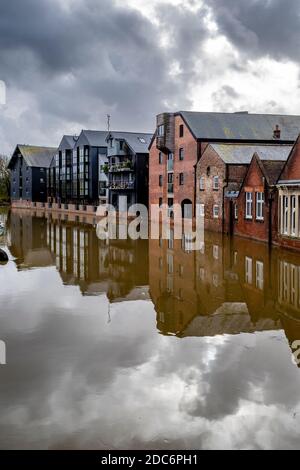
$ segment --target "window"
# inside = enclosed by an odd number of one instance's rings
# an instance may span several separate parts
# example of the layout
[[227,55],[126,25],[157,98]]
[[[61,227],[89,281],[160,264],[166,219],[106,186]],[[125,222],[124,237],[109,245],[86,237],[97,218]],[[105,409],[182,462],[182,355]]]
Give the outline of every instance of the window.
[[174,183],[173,185],[174,178],[174,174],[172,173],[168,173],[168,193],[173,193],[174,191]]
[[159,175],[159,186],[161,187],[163,184],[163,176],[161,175]]
[[237,221],[238,218],[238,206],[236,203],[234,206],[234,216]]
[[213,181],[213,188],[214,190],[218,190],[219,188],[219,178],[218,176],[214,176]]
[[173,153],[169,153],[168,155],[168,159],[167,170],[169,171],[173,171],[174,165],[174,157]]
[[184,150],[185,149],[181,148],[179,150],[179,159],[180,161],[184,160]]
[[283,196],[283,232],[284,234],[288,234],[288,196]]
[[120,151],[122,151],[123,150],[124,142],[125,141],[120,141],[119,144]]
[[252,219],[252,192],[247,192],[245,193],[246,197],[246,219]]
[[44,178],[40,178],[40,183],[43,184],[44,182]]
[[184,126],[182,123],[179,127],[179,137],[183,137],[184,135]]
[[157,129],[157,135],[160,137],[164,136],[164,125],[159,125]]
[[264,266],[263,262],[257,261],[256,264],[256,288],[263,290],[264,284]]
[[[40,168],[40,172],[43,173],[44,173],[44,168]],[[27,166],[27,170],[28,172],[28,168]]]
[[163,203],[163,199],[161,196],[159,199],[159,207],[161,207]]
[[294,236],[296,235],[296,197],[297,196],[293,195],[291,197],[291,235]]
[[163,164],[163,156],[162,152],[159,152],[159,164]]
[[218,205],[214,205],[213,208],[213,216],[214,218],[218,218],[219,216],[219,207]]
[[200,178],[200,186],[199,186],[201,191],[204,191],[205,187],[205,181],[203,176],[201,177]]
[[264,198],[264,193],[262,192],[257,192],[256,195],[256,219],[259,220],[263,220],[264,218],[263,212]]
[[200,204],[199,208],[200,206],[200,216],[203,217],[204,217],[205,213],[205,206],[204,204]]
[[217,245],[213,245],[213,258],[216,260],[220,259],[219,258],[219,246]]
[[184,173],[180,173],[179,176],[179,184],[182,185],[184,184]]
[[174,201],[173,198],[168,198],[168,215],[171,219],[174,215],[173,208]]
[[246,257],[245,260],[245,279],[246,283],[251,284],[252,284],[252,258],[248,257]]

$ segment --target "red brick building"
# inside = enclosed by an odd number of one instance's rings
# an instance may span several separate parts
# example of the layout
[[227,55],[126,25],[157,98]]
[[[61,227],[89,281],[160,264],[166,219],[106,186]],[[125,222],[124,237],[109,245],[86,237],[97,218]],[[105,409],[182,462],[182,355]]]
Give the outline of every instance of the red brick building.
[[229,144],[221,144],[217,143],[208,145],[197,165],[196,174],[196,200],[199,205],[201,214],[205,216],[205,229],[227,233],[233,233],[234,225],[237,214],[236,200],[243,183],[254,153],[259,153],[265,161],[272,159],[276,161],[286,161],[292,146],[284,144],[269,145]]
[[279,208],[278,215],[278,241],[280,245],[289,248],[300,249],[300,214],[299,210],[300,206],[300,137],[299,135],[278,179],[277,187],[278,191]]
[[[255,153],[247,172],[235,204],[234,223],[234,234],[270,243],[276,243],[278,232],[278,194],[276,188],[276,184],[279,176],[284,166],[287,156],[288,148],[282,148],[282,152],[277,152],[277,157],[282,157],[282,160],[266,159],[266,154],[261,156]],[[268,148],[271,158],[275,155]]]
[[196,165],[203,155],[208,143],[234,143],[263,144],[293,144],[297,136],[297,129],[300,129],[300,116],[264,115],[241,113],[212,113],[190,112],[181,111],[176,113],[165,113],[157,115],[157,128],[150,145],[149,172],[149,192],[150,214],[152,218],[151,204],[168,204],[171,209],[176,202],[182,207],[186,204],[192,204],[192,215],[195,216],[196,198]]

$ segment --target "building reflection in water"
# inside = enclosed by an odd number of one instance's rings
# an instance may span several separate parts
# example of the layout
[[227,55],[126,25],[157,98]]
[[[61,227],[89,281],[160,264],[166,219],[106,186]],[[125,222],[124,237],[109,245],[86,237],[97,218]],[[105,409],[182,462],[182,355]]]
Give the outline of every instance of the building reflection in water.
[[156,310],[158,331],[165,335],[174,335],[178,337],[228,335],[283,329],[291,347],[294,340],[300,339],[300,255],[295,253],[240,238],[231,239],[215,233],[207,233],[200,251],[191,251],[189,239],[176,240],[171,236],[169,240],[130,241],[110,240],[102,241],[97,238],[94,219],[81,223],[77,220],[46,218],[44,213],[29,214],[23,211],[12,211],[9,220],[9,240],[11,252],[19,269],[25,269],[55,265],[65,285],[78,285],[83,295],[93,295],[106,294],[110,302],[151,298]]
[[132,300],[145,299],[149,298],[148,261],[148,241],[142,240],[135,242],[128,240],[118,240],[102,241],[97,238],[95,227],[93,223],[86,223],[72,222],[64,218],[45,218],[43,213],[37,212],[33,215],[23,211],[12,211],[10,219],[11,253],[16,259],[16,263],[19,269],[24,269],[55,265],[65,285],[78,285],[83,295],[97,295],[105,293],[110,301]]

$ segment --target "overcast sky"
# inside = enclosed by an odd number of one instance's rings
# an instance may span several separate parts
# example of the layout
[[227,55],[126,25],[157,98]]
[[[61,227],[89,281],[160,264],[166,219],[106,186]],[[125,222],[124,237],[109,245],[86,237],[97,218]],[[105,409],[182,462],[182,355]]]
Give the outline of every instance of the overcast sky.
[[0,153],[10,153],[17,142],[57,146],[63,133],[79,133],[82,128],[106,129],[106,115],[110,113],[112,128],[116,130],[154,131],[156,113],[168,110],[228,111],[245,110],[252,112],[287,113],[300,114],[299,69],[300,34],[300,0],[64,0],[11,0],[0,2],[0,79],[6,83],[6,106],[0,105]]

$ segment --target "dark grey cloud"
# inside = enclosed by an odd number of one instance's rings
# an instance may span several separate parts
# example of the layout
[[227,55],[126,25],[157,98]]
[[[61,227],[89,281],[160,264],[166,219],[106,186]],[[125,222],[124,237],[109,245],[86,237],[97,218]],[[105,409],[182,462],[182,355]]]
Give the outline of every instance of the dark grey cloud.
[[217,23],[220,31],[240,50],[252,56],[259,57],[268,55],[276,59],[290,59],[294,61],[299,61],[300,39],[299,29],[300,27],[300,5],[298,0],[227,0],[224,2],[217,0],[207,0],[207,5],[211,6],[213,17]]
[[[106,113],[112,114],[112,124],[116,129],[153,131],[155,124],[155,114],[169,108],[191,108],[188,85],[194,77],[194,68],[196,49],[208,34],[200,10],[196,15],[183,6],[177,7],[161,7],[158,11],[159,25],[154,23],[135,9],[120,6],[109,0],[76,0],[67,7],[60,0],[12,0],[0,4],[0,77],[6,82],[8,90],[7,111],[0,122],[0,130],[12,147],[11,124],[9,110],[20,91],[24,102],[14,128],[14,138],[23,142],[36,135],[38,139],[47,138],[47,144],[55,144],[60,135],[73,129],[78,131],[83,127],[98,128],[105,127]],[[160,46],[160,32],[167,26],[171,41],[165,48]],[[174,77],[169,74],[175,59],[182,71]],[[30,126],[31,120],[35,131]]]

